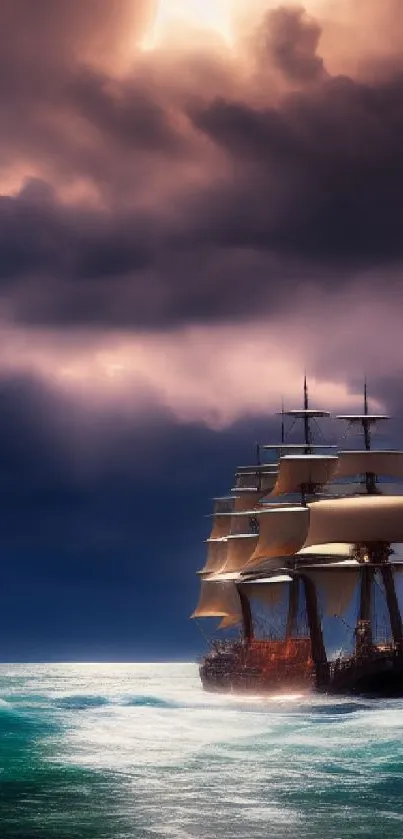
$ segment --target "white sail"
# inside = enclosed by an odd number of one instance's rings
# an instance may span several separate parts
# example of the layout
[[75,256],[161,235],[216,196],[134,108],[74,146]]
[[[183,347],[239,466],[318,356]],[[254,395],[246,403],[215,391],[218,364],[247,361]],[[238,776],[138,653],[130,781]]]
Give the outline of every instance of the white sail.
[[230,581],[203,579],[201,582],[199,601],[195,610],[191,616],[192,618],[209,617],[221,617],[238,616],[240,620],[242,615],[240,599],[234,582]]
[[212,538],[206,540],[207,546],[207,557],[205,566],[199,572],[199,574],[215,574],[220,572],[225,566],[227,555],[227,538],[210,539]]
[[365,495],[365,496],[342,498],[319,501],[308,505],[310,512],[310,521],[307,536],[303,547],[334,542],[350,543],[403,542],[403,496],[389,496]]
[[346,612],[356,591],[359,580],[359,563],[354,563],[351,567],[336,569],[335,566],[316,570],[308,568],[304,568],[302,573],[310,578],[314,583],[318,591],[320,599],[324,601],[325,614],[330,617],[342,617]]
[[277,473],[277,466],[265,465],[252,467],[241,467],[237,470],[234,491],[243,490],[255,490],[265,492],[271,491],[276,481]]
[[251,557],[247,567],[258,564],[266,559],[294,555],[304,544],[309,525],[309,509],[305,507],[283,507],[266,508],[259,513],[259,538],[254,552]]
[[233,494],[230,496],[219,497],[213,499],[214,505],[214,514],[223,514],[230,513],[234,510],[235,506],[236,499]]
[[230,535],[227,540],[227,557],[225,565],[223,569],[223,573],[227,573],[240,572],[248,563],[257,546],[258,538],[258,534],[247,534]]
[[337,468],[338,458],[334,455],[316,455],[309,454],[305,455],[289,455],[280,458],[279,467],[279,474],[272,494],[275,496],[303,491],[309,487],[322,486],[328,483],[332,478]]
[[231,628],[237,626],[241,623],[242,619],[242,615],[229,615],[231,616],[224,617],[219,624],[218,629],[221,630]]
[[334,557],[350,557],[355,555],[356,546],[352,543],[339,543],[326,543],[318,545],[314,545],[304,548],[297,552],[296,557],[306,558],[307,556]]
[[243,589],[249,598],[257,600],[272,609],[281,602],[284,596],[285,592],[291,581],[291,577],[287,575],[279,575],[260,581],[256,581],[244,584]]
[[240,512],[249,511],[258,506],[261,499],[266,493],[266,491],[250,490],[246,492],[243,492],[235,498],[234,512]]
[[236,512],[232,515],[230,536],[248,533],[258,533],[258,524],[260,513],[262,510],[262,506],[238,512]]
[[343,451],[339,452],[339,460],[336,471],[334,475],[335,479],[356,476],[367,473],[373,473],[380,476],[395,478],[403,478],[403,452],[399,451],[389,451],[364,450],[360,451]]
[[213,525],[212,530],[210,535],[210,539],[214,540],[224,538],[230,534],[231,530],[231,519],[232,515],[229,513],[219,513],[214,515],[213,520]]

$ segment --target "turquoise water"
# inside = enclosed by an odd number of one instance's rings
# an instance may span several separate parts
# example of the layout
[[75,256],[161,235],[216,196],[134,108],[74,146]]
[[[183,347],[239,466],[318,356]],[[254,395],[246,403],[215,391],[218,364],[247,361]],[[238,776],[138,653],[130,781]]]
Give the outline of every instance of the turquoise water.
[[212,696],[201,692],[195,665],[0,665],[0,838],[7,839],[151,839],[156,837],[178,839],[284,839],[349,839],[353,837],[403,839],[403,701],[374,702],[299,696],[242,699]]

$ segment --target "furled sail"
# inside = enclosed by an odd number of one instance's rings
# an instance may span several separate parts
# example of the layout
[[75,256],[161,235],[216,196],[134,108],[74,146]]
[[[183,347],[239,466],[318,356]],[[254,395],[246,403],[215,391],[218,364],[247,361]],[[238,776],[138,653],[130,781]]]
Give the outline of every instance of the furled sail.
[[332,542],[370,543],[375,542],[403,542],[403,496],[381,496],[375,495],[322,500],[308,505],[310,512],[310,523],[304,547]]
[[191,616],[192,618],[209,617],[230,617],[239,616],[240,621],[242,617],[240,599],[236,587],[233,581],[225,581],[206,579],[202,579],[199,600],[195,610]]
[[311,488],[324,485],[331,480],[336,470],[338,461],[337,456],[327,455],[316,455],[309,454],[305,455],[289,455],[280,458],[278,478],[273,490],[273,496],[298,492],[311,491]]
[[326,543],[318,545],[312,545],[302,549],[296,554],[296,558],[300,557],[304,558],[312,556],[325,557],[339,557],[337,558],[345,557],[347,558],[355,555],[356,546],[352,543],[339,543]]
[[206,540],[207,546],[207,557],[205,565],[198,574],[206,574],[219,573],[224,568],[227,557],[227,538],[210,539],[212,538]]
[[304,544],[309,525],[309,509],[305,507],[277,507],[264,509],[259,514],[259,537],[256,548],[249,561],[246,568],[257,565],[264,560],[276,557],[290,556],[296,553]]
[[335,479],[347,477],[351,477],[367,473],[373,473],[380,476],[395,478],[403,478],[403,452],[399,451],[389,451],[364,450],[360,451],[343,451],[339,452],[339,461],[334,475]]

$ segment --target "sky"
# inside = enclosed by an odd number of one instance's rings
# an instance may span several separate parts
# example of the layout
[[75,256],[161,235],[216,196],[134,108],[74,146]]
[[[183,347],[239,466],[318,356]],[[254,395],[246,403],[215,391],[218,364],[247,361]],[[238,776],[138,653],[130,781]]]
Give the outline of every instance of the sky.
[[257,0],[0,0],[0,528],[0,660],[190,660],[204,645],[196,625],[188,620],[197,596],[196,570],[203,565],[212,496],[228,493],[236,466],[254,459],[255,440],[278,439],[277,409],[301,404],[301,383],[306,370],[313,402],[330,411],[353,411],[361,406],[363,381],[367,375],[372,408],[394,414],[391,438],[398,434],[402,402],[403,127],[403,8],[400,0],[309,0],[305,6]]

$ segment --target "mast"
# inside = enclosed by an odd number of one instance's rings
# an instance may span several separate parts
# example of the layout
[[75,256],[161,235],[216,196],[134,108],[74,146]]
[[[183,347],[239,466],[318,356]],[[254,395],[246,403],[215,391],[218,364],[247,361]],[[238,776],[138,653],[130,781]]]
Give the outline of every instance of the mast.
[[[373,646],[372,607],[374,578],[377,563],[381,563],[381,573],[385,588],[387,602],[393,636],[396,643],[402,644],[402,624],[391,567],[384,573],[384,564],[388,559],[389,551],[385,551],[385,546],[379,551],[379,546],[369,545],[360,545],[358,549],[358,556],[362,558],[363,563],[360,574],[360,598],[359,609],[355,631],[356,641],[356,655],[361,657],[369,654]],[[338,417],[347,420],[350,425],[358,424],[362,427],[365,451],[371,451],[371,427],[381,420],[389,419],[384,415],[369,414],[367,380],[365,376],[364,383],[364,410],[362,415],[358,414]],[[365,471],[365,490],[368,495],[374,495],[378,494],[376,473]]]
[[307,615],[311,642],[312,658],[315,666],[317,686],[322,687],[328,683],[329,677],[329,670],[321,623],[319,616],[317,597],[315,585],[310,578],[302,573],[301,577],[304,587]]
[[287,621],[285,639],[288,640],[294,636],[296,629],[296,624],[299,602],[299,581],[297,576],[294,576],[290,584],[289,591],[289,599]]
[[358,617],[355,630],[356,644],[356,652],[357,656],[362,657],[370,653],[373,642],[373,638],[371,618],[372,592],[374,576],[374,569],[372,565],[368,563],[362,567],[360,575],[360,600]]
[[[365,450],[368,451],[371,449],[371,423],[367,418],[369,414],[368,410],[367,381],[365,377],[364,386],[364,416],[362,422]],[[374,494],[377,492],[376,481],[376,477],[375,473],[367,472],[365,474],[365,483],[367,494]]]
[[402,620],[395,588],[392,568],[389,562],[385,561],[381,567],[381,573],[385,591],[390,620],[392,633],[396,649],[399,655],[403,655],[403,633]]
[[[347,421],[350,426],[361,426],[364,438],[364,445],[365,451],[371,451],[371,427],[381,421],[389,419],[389,417],[385,415],[369,413],[367,383],[366,378],[364,384],[364,411],[362,414],[340,415],[336,418]],[[367,494],[373,495],[378,492],[376,481],[377,475],[372,472],[365,472],[365,487]]]
[[252,641],[254,636],[253,629],[253,623],[252,618],[251,607],[248,599],[245,595],[241,590],[239,586],[237,586],[237,589],[241,605],[244,640],[248,644]]
[[362,422],[364,434],[365,448],[366,450],[370,450],[371,446],[370,431],[370,425],[366,417],[368,417],[368,409],[367,386],[367,381],[365,377],[364,384],[364,417]]
[[284,444],[285,442],[285,432],[284,411],[284,399],[282,399],[281,414],[281,443]]
[[307,454],[311,453],[311,434],[309,414],[309,404],[308,393],[307,378],[305,373],[304,380],[304,431],[305,453]]
[[356,632],[356,646],[357,654],[362,656],[368,653],[373,645],[373,633],[371,619],[372,596],[375,573],[378,567],[384,587],[393,640],[400,656],[403,652],[403,626],[393,576],[393,570],[389,560],[391,553],[390,544],[386,542],[379,542],[363,548],[364,556],[364,566],[361,571],[360,606]]

